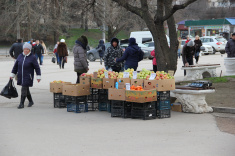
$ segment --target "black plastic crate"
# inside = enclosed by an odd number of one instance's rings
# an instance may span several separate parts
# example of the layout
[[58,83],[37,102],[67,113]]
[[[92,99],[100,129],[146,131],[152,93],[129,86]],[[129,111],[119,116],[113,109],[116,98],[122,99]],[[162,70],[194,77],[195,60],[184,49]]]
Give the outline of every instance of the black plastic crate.
[[108,99],[108,94],[106,95],[101,95],[103,94],[99,95],[98,99],[99,103],[105,103],[106,101],[106,104],[109,100]]
[[156,119],[156,110],[155,109],[145,110],[138,110],[132,109],[131,112],[131,117],[134,118],[140,118],[144,120],[151,119]]
[[170,100],[170,91],[160,91],[162,92],[157,92],[157,100],[160,101]]
[[76,112],[74,113],[88,112],[88,105],[86,104],[81,104],[69,103],[71,104],[67,104],[67,112]]
[[125,101],[120,101],[112,100],[111,103],[111,107],[114,108],[124,108],[125,106]]
[[66,96],[62,95],[62,93],[55,93],[54,92],[53,97],[54,108],[66,108],[65,97]]
[[111,113],[111,101],[109,101],[107,105],[107,112]]
[[98,110],[101,111],[107,111],[108,103],[99,103],[98,106]]
[[101,95],[108,95],[108,89],[98,89],[98,94]]
[[87,103],[87,96],[65,96],[65,102],[66,104],[73,103],[78,103],[83,102]]
[[160,118],[170,118],[171,116],[171,109],[167,109],[165,110],[159,110],[155,111],[157,112],[157,117]]
[[132,103],[132,109],[145,110],[151,109],[155,109],[155,102],[149,102],[147,103]]
[[166,100],[164,101],[158,101],[156,102],[156,106],[157,110],[162,110],[171,109],[171,105],[170,100]]
[[127,118],[131,118],[131,109],[129,108],[111,108],[111,117],[118,117]]

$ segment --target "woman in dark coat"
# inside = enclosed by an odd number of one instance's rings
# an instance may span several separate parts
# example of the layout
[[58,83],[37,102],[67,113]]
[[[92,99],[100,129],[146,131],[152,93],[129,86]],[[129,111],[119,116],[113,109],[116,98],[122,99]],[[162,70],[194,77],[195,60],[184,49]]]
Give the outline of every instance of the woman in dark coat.
[[196,64],[198,64],[199,57],[200,51],[200,49],[202,45],[202,43],[198,35],[195,37],[194,44],[195,42],[195,54]]
[[102,60],[104,56],[105,51],[105,47],[104,42],[105,41],[101,40],[100,39],[99,44],[97,48],[97,49],[99,53],[100,59],[100,63],[102,66]]
[[39,65],[36,58],[31,52],[32,47],[29,43],[25,43],[23,46],[23,53],[19,55],[15,63],[12,71],[11,78],[14,78],[17,73],[18,80],[17,81],[17,85],[18,85],[22,86],[21,95],[21,99],[20,104],[18,107],[18,109],[24,108],[24,103],[26,98],[26,96],[29,101],[28,107],[31,107],[34,103],[31,96],[29,89],[29,87],[31,87],[33,86],[34,74],[34,70],[36,71],[37,77],[37,81],[40,82],[41,78],[41,73]]
[[64,65],[67,59],[68,54],[67,47],[67,46],[64,39],[61,39],[59,45],[58,43],[57,52],[60,60],[59,65],[59,66],[61,70],[61,66],[62,64],[62,69],[64,69]]

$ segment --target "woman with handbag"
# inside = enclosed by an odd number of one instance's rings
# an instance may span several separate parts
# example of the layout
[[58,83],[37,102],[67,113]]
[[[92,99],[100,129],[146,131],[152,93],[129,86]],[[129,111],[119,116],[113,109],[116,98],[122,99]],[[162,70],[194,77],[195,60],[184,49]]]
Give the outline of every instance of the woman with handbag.
[[64,64],[67,63],[67,57],[68,55],[67,46],[64,39],[61,39],[59,45],[58,43],[57,51],[59,58],[60,62],[59,63],[60,70],[61,69],[61,65],[63,70],[64,68]]
[[195,37],[194,44],[195,42],[195,54],[196,64],[198,64],[199,59],[200,49],[202,45],[202,43],[198,35]]
[[24,108],[24,103],[26,98],[26,96],[29,101],[28,107],[31,107],[34,103],[32,99],[32,97],[28,88],[33,86],[34,74],[34,70],[36,71],[37,77],[37,81],[40,82],[41,78],[41,73],[39,65],[36,58],[31,52],[32,47],[29,43],[25,43],[23,46],[23,53],[19,55],[15,63],[12,71],[11,78],[12,79],[14,78],[17,73],[18,77],[17,84],[18,85],[22,86],[21,93],[21,97],[20,104],[18,107],[18,109]]

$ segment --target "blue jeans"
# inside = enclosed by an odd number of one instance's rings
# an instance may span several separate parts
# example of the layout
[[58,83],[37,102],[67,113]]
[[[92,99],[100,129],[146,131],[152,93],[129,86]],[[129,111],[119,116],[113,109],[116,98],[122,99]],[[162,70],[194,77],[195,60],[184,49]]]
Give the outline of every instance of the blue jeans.
[[58,55],[58,53],[55,53],[57,59],[57,63],[60,64],[60,59]]
[[42,54],[41,53],[39,54],[35,54],[36,60],[40,59],[39,60],[41,66],[42,64],[42,58],[41,60]]
[[44,57],[45,56],[41,55],[41,61],[43,65],[43,61]]

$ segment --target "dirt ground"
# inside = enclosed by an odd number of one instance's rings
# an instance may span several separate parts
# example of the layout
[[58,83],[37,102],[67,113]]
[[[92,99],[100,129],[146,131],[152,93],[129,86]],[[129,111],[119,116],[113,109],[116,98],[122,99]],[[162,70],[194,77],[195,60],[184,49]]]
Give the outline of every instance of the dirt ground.
[[213,83],[213,87],[215,87],[215,93],[211,94],[209,94],[206,96],[206,100],[209,106],[222,107],[230,107],[235,108],[235,102],[234,98],[235,94],[235,79],[231,78],[230,77],[229,82],[225,83]]

